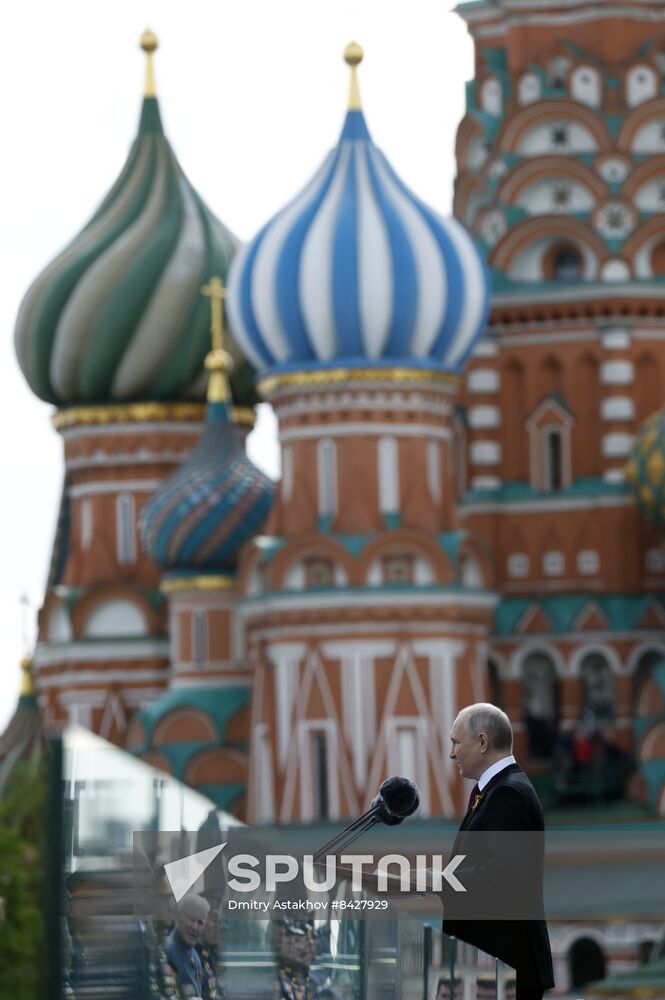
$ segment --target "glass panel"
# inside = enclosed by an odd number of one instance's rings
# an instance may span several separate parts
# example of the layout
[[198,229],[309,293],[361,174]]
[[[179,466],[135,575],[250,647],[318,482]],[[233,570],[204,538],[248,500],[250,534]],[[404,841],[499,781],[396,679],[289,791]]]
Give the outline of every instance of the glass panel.
[[[199,995],[185,988],[175,993],[176,974],[170,964],[177,906],[164,870],[165,861],[221,844],[232,827],[243,825],[202,795],[81,728],[70,726],[53,746],[54,775],[49,837],[48,978],[49,1000],[98,998],[102,1000],[127,1000]],[[324,1000],[419,999],[437,1000],[509,997],[510,972],[488,957],[441,934],[438,929],[408,913],[372,921],[360,919],[351,911],[337,919],[284,914],[272,919],[220,919],[221,902],[206,874],[203,884],[210,906],[197,948],[208,984],[201,995],[214,997],[217,983],[231,997],[249,1000],[308,997]],[[358,900],[346,881],[336,887],[336,900]],[[146,850],[131,852],[134,831],[146,831],[141,841]],[[156,833],[173,830],[176,844],[155,837]]]

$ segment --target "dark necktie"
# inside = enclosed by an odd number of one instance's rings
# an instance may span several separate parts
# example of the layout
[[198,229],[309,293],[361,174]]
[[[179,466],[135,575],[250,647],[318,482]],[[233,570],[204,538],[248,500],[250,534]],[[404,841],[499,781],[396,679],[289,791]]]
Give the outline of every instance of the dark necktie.
[[469,800],[468,802],[467,813],[472,809],[476,796],[480,794],[479,786],[476,782],[470,794]]

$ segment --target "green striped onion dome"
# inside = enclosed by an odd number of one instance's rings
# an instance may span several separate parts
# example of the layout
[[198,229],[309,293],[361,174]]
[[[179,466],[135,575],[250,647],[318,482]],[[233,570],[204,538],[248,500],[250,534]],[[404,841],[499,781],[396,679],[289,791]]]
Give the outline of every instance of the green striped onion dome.
[[627,481],[631,488],[641,514],[661,531],[665,531],[665,408],[651,415],[644,423],[637,434],[625,472]]
[[[209,306],[200,294],[201,287],[215,273],[224,280],[238,241],[205,205],[184,174],[163,131],[157,99],[148,95],[144,100],[138,133],[121,174],[88,224],[31,285],[22,302],[16,323],[15,340],[19,364],[32,390],[39,398],[60,406],[127,401],[195,399],[204,397],[203,361],[209,349]],[[244,389],[236,403],[250,404],[246,365],[236,363],[236,379]],[[233,342],[227,345],[236,362],[242,358]]]

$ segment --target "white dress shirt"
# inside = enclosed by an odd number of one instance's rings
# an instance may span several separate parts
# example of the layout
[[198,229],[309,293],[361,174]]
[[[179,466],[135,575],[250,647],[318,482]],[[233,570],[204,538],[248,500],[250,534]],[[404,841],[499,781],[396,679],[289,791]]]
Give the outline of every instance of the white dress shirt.
[[497,761],[489,767],[483,772],[478,780],[478,788],[481,793],[484,788],[493,777],[512,764],[516,763],[515,757],[511,754]]

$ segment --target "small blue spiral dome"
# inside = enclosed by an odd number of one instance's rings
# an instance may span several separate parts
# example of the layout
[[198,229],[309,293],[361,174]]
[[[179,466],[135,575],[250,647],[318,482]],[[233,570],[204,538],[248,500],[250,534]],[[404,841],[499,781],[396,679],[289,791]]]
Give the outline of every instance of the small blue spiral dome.
[[143,547],[150,558],[164,570],[201,573],[212,572],[233,574],[239,549],[260,529],[272,505],[274,485],[247,457],[230,414],[230,392],[225,372],[231,367],[231,357],[219,346],[206,357],[206,367],[211,371],[204,429],[199,445],[181,467],[161,484],[142,510],[139,527]]
[[228,315],[236,339],[259,372],[355,365],[393,366],[398,362],[459,372],[484,327],[489,303],[489,281],[484,261],[466,230],[454,219],[443,219],[421,201],[405,186],[378,148],[372,142],[360,105],[355,69],[363,52],[354,42],[344,52],[352,72],[349,108],[339,141],[305,189],[236,254],[229,273]]

